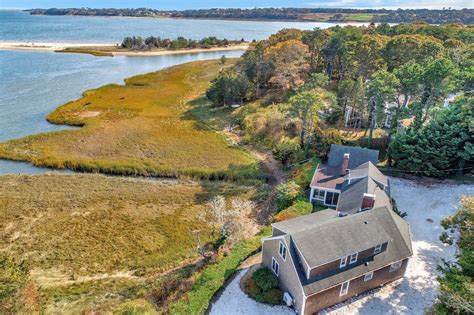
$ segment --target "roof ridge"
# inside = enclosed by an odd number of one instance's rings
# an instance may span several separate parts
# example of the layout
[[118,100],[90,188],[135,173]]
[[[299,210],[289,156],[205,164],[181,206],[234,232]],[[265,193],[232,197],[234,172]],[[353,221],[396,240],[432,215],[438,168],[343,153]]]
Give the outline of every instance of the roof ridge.
[[[397,228],[397,232],[403,241],[403,243],[405,247],[409,252],[413,254],[413,252],[412,248],[408,246],[404,237],[400,230],[400,227],[396,220],[394,216],[398,216],[398,214],[393,211],[386,206],[380,206],[382,207],[374,208],[373,210],[381,208],[385,208],[388,210],[389,216]],[[405,224],[409,231],[409,233],[411,234],[410,228],[409,224],[403,218],[399,217],[399,219],[402,220],[398,222]],[[411,239],[411,235],[410,236],[410,240]]]

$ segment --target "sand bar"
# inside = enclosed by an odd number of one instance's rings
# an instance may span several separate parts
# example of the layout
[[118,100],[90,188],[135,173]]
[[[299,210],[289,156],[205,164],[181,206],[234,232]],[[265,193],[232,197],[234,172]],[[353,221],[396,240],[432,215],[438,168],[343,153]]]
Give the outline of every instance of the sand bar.
[[[36,42],[0,42],[0,50],[16,50],[39,51],[53,51],[62,50],[68,48],[88,48],[100,50],[101,47],[108,48],[116,46],[114,43],[58,43]],[[137,51],[129,51],[125,50],[115,51],[110,51],[113,55],[120,56],[154,56],[178,54],[189,53],[196,53],[214,51],[244,50],[248,48],[248,44],[242,44],[240,45],[232,45],[224,47],[217,47],[206,49],[200,48],[173,50],[167,50],[163,49],[159,50]]]

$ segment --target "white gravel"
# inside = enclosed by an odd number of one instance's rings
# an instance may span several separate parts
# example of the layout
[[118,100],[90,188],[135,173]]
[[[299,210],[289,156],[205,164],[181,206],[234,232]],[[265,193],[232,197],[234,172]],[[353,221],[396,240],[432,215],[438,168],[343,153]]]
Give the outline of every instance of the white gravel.
[[239,284],[242,277],[247,272],[248,268],[246,268],[241,270],[226,288],[225,290],[219,298],[218,301],[213,304],[211,308],[210,315],[276,315],[274,314],[283,315],[293,315],[295,314],[293,310],[285,306],[271,306],[259,303],[248,297],[240,288]]
[[[460,195],[474,195],[474,185],[446,184],[427,184],[419,185],[413,181],[396,178],[391,178],[392,196],[396,199],[399,209],[408,213],[406,220],[410,223],[412,236],[414,254],[409,263],[405,277],[394,283],[326,310],[324,314],[424,314],[427,309],[431,307],[438,293],[437,272],[436,268],[443,260],[454,261],[456,253],[456,246],[443,244],[438,238],[444,230],[439,223],[442,219],[455,213],[458,206]],[[210,314],[214,315],[261,314],[295,314],[287,307],[271,307],[257,303],[245,295],[239,288],[239,282],[245,271],[241,271],[239,275],[230,283],[221,296],[213,305]]]

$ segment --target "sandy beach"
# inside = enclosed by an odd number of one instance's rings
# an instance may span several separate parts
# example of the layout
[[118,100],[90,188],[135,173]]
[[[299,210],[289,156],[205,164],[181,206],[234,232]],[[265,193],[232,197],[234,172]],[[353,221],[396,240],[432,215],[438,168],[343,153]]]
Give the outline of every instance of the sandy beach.
[[[88,48],[101,50],[101,47],[105,48],[117,46],[113,43],[56,43],[34,42],[0,42],[0,50],[15,50],[38,51],[54,51],[63,50],[69,48],[79,48],[84,49]],[[178,54],[189,53],[196,53],[212,51],[220,51],[243,50],[248,49],[248,44],[243,44],[241,45],[234,45],[223,47],[216,47],[207,49],[199,48],[191,49],[169,50],[136,51],[110,51],[111,54],[115,56],[154,56]]]

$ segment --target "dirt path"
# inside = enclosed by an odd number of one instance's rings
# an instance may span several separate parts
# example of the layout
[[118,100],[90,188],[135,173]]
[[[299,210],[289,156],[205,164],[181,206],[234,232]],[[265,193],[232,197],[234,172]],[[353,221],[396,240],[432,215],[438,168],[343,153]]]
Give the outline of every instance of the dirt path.
[[276,201],[276,187],[287,180],[287,175],[283,170],[282,163],[274,158],[273,153],[269,150],[252,145],[242,144],[242,138],[239,132],[234,130],[232,127],[228,127],[224,132],[231,141],[238,144],[254,154],[262,163],[265,170],[268,175],[268,180],[267,182],[270,187],[270,192],[267,199],[258,213],[256,218],[258,225],[267,225],[269,216],[275,212],[277,208]]

